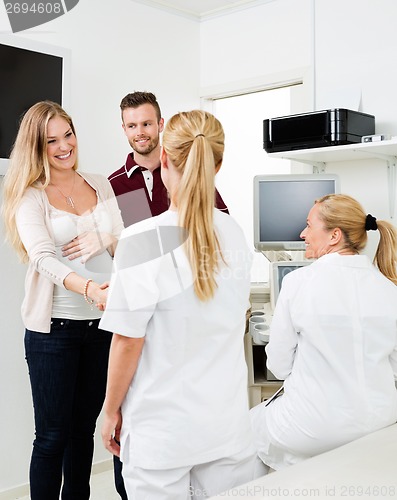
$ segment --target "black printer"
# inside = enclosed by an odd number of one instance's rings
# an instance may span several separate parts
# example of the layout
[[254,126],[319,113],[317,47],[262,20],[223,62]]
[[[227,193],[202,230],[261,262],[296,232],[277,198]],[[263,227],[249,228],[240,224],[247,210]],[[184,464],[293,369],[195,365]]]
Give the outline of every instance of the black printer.
[[375,134],[375,116],[342,108],[331,109],[263,120],[263,147],[268,152],[275,152],[320,147],[356,143],[361,142],[362,136]]

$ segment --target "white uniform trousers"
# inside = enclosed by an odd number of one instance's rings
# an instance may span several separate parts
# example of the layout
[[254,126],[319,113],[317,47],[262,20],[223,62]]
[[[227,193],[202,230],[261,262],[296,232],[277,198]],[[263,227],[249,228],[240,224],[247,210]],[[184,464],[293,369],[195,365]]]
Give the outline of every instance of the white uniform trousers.
[[256,452],[251,446],[236,454],[229,457],[198,465],[162,470],[149,470],[123,463],[123,476],[128,498],[135,500],[203,500],[227,490],[256,479],[259,473],[256,467]]

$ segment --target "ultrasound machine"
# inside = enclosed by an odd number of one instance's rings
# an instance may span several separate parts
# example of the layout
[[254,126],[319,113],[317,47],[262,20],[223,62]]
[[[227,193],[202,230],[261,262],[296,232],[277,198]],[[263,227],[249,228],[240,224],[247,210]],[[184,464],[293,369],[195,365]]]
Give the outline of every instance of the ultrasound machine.
[[[312,261],[304,258],[305,244],[300,235],[306,226],[307,215],[316,200],[324,195],[340,192],[338,175],[332,174],[302,174],[286,175],[259,175],[254,178],[254,244],[256,251],[261,252],[269,262],[269,294],[261,300],[253,300],[251,295],[252,308],[249,320],[249,332],[252,337],[252,346],[265,345],[269,341],[270,327],[273,314],[282,285],[283,279],[287,274],[303,266],[309,265]],[[265,375],[266,380],[274,380],[271,373],[267,371]]]

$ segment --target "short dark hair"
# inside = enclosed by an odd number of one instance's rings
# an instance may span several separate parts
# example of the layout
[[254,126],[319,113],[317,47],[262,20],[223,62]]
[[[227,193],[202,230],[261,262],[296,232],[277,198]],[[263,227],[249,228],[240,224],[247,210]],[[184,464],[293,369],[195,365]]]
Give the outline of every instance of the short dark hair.
[[159,122],[161,118],[161,111],[155,95],[153,93],[136,91],[128,94],[121,100],[120,107],[122,113],[125,108],[136,108],[144,104],[151,104],[154,108],[156,112],[158,121]]

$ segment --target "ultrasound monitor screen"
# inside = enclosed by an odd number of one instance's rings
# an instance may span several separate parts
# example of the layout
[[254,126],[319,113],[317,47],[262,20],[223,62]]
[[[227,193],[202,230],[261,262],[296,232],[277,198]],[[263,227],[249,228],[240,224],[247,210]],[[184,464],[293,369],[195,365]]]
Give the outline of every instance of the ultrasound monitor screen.
[[323,176],[319,174],[311,175],[259,176],[255,177],[254,203],[254,245],[259,250],[304,250],[304,244],[299,235],[305,227],[308,213],[316,199],[328,194],[338,192],[336,176]]
[[305,261],[274,262],[270,264],[270,300],[272,308],[274,308],[281,290],[283,280],[286,275],[293,271],[305,266],[309,265],[313,261],[307,260]]

